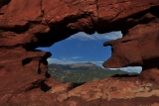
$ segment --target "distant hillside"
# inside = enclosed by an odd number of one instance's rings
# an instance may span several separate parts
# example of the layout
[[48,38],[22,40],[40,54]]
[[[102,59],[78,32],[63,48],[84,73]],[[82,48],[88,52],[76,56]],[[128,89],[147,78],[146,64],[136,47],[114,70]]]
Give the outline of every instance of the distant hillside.
[[84,63],[80,63],[74,64],[65,64],[67,65],[61,64],[51,64],[50,63],[49,68],[55,68],[59,70],[85,70],[96,69],[100,69],[102,68],[92,63],[88,62]]
[[48,68],[48,71],[53,78],[62,82],[68,82],[79,83],[88,82],[90,81],[103,79],[107,77],[112,76],[117,74],[121,75],[126,74],[133,75],[138,73],[129,73],[124,71],[118,70],[108,70],[107,68],[107,70],[95,65],[96,64],[90,63],[81,63],[79,64],[69,64],[65,65],[59,64],[50,64]]

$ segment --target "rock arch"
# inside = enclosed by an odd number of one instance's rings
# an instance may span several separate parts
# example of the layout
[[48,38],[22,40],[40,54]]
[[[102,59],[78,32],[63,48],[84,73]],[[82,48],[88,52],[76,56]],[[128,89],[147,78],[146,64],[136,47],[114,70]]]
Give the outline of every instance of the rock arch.
[[[154,85],[143,81],[153,81],[153,83],[158,82],[159,80],[156,76],[158,75],[158,54],[159,18],[159,0],[147,0],[143,1],[131,0],[111,0],[107,1],[101,0],[76,0],[74,1],[68,0],[11,0],[9,4],[5,3],[0,5],[0,76],[0,98],[0,104],[27,104],[48,105],[53,104],[58,105],[63,103],[81,105],[81,103],[88,104],[94,103],[102,105],[101,103],[112,104],[117,103],[110,101],[113,99],[122,104],[126,104],[122,98],[126,98],[130,100],[129,105],[136,99],[140,101],[145,101],[141,104],[152,104],[158,101],[158,94],[154,93],[159,88]],[[127,87],[131,89],[140,88],[143,86],[147,87],[148,91],[152,91],[150,95],[146,99],[144,95],[148,92],[142,89],[141,91],[146,92],[143,94],[137,91],[134,93],[127,91],[131,95],[127,96],[123,94],[117,98],[111,93],[104,94],[110,96],[105,96],[99,92],[93,93],[96,98],[93,98],[89,95],[79,94],[82,96],[78,96],[78,89],[68,91],[72,88],[70,83],[62,84],[49,77],[50,76],[46,73],[47,65],[46,59],[52,54],[41,51],[36,51],[35,48],[39,46],[49,46],[58,41],[66,38],[80,31],[83,31],[89,34],[96,32],[101,33],[105,33],[111,31],[121,30],[124,36],[118,40],[107,42],[103,45],[111,45],[113,49],[113,54],[111,58],[102,65],[109,67],[135,66],[137,65],[142,66],[144,70],[139,77],[131,78],[133,87]],[[100,81],[100,82],[106,84],[102,86],[109,86],[105,81],[112,82],[118,85],[126,85],[124,84],[130,81],[121,82],[111,78]],[[114,91],[123,90],[122,87],[114,85],[114,88],[107,89],[104,91],[110,90]],[[95,90],[99,87],[98,83],[94,82],[83,85],[86,87],[96,83]],[[84,89],[85,92],[93,90],[91,89]],[[34,98],[34,94],[41,95]],[[136,102],[137,106],[142,103]],[[62,91],[58,90],[60,89],[65,89]],[[38,98],[39,102],[35,102]],[[138,92],[138,95],[134,94]],[[20,101],[21,98],[24,101]],[[132,82],[137,81],[139,82]]]

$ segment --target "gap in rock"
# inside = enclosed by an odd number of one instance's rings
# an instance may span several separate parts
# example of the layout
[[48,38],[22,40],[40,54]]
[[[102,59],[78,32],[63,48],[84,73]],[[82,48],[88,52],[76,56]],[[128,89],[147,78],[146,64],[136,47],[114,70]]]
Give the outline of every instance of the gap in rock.
[[105,47],[103,45],[104,42],[107,41],[115,40],[122,37],[122,33],[119,31],[116,32],[112,32],[103,34],[94,33],[96,34],[89,35],[83,32],[81,32],[77,33],[66,39],[58,42],[54,44],[50,47],[44,48],[36,48],[38,49],[50,52],[52,53],[52,57],[48,58],[49,67],[48,68],[48,73],[54,78],[62,82],[70,82],[74,83],[74,86],[78,86],[86,82],[103,79],[109,76],[112,76],[117,74],[121,75],[122,74],[131,74],[129,75],[140,73],[141,69],[141,67],[137,67],[117,68],[104,68],[102,67],[102,63],[109,58],[110,58],[111,54],[111,46]]
[[0,8],[5,5],[9,4],[11,0],[0,0]]

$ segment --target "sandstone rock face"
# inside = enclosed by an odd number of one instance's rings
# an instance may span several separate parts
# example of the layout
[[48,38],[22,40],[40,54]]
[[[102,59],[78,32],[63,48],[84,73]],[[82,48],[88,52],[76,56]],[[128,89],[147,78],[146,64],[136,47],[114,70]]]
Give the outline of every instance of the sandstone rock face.
[[[159,40],[159,0],[146,0],[142,1],[136,0],[64,0],[0,0],[0,105],[5,106],[17,105],[30,106],[36,105],[39,106],[64,106],[65,103],[69,106],[94,106],[106,106],[104,105],[113,106],[117,105],[126,106],[152,105],[156,106],[159,105],[159,89],[158,84],[159,80],[158,78],[159,72],[158,68],[159,62],[158,46]],[[73,85],[69,83],[64,84],[51,78],[47,72],[47,63],[46,59],[51,56],[51,54],[43,51],[39,51],[35,50],[36,47],[45,46],[50,46],[58,41],[66,38],[80,31],[83,31],[89,34],[93,34],[96,30],[99,33],[105,33],[111,31],[117,31],[121,30],[123,34],[123,38],[114,41],[106,42],[104,46],[111,45],[112,47],[112,57],[102,64],[106,67],[140,66],[142,66],[143,70],[139,76],[127,78],[114,78],[114,77],[98,81],[88,83],[73,89]]]
[[[134,27],[129,29],[126,35],[125,34],[123,38],[113,41],[107,42],[103,45],[111,45],[113,50],[113,53],[111,58],[103,64],[106,67],[114,67],[133,66],[141,66],[144,68],[149,68],[158,67],[159,63],[158,64],[159,53],[158,55],[159,50],[157,48],[159,41],[158,43],[159,32],[159,28],[158,19],[156,20],[153,21],[155,22],[151,22],[147,24],[141,24],[137,25]],[[115,64],[114,62],[115,60]]]

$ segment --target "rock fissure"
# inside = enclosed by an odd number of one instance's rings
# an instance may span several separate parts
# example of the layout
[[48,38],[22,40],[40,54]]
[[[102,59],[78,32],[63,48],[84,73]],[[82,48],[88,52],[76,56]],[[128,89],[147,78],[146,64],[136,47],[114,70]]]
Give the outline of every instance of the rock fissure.
[[43,0],[40,1],[41,11],[41,15],[42,13],[41,17],[43,18],[44,14],[43,5]]
[[4,6],[5,5],[10,4],[8,3],[12,0],[1,0],[0,3],[0,8]]

